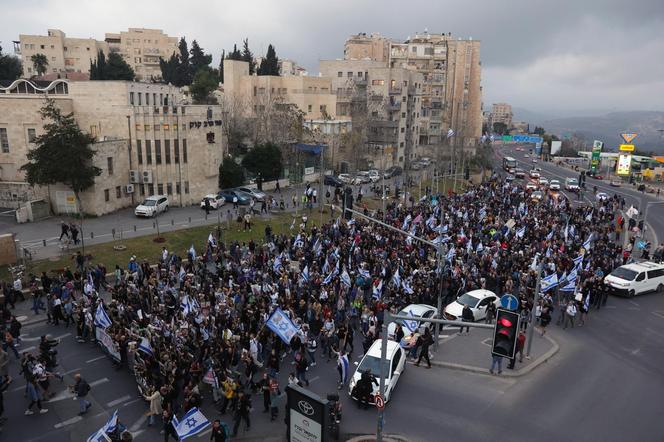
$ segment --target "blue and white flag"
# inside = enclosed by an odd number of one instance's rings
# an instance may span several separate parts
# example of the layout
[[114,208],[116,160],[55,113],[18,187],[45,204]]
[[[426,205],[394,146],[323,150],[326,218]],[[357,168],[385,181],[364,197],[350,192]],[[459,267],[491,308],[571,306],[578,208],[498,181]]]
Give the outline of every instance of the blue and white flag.
[[328,274],[324,280],[323,279],[322,285],[326,285],[331,283],[335,276],[336,277],[337,276],[339,272],[338,267],[338,262],[336,267]]
[[301,234],[298,234],[294,242],[294,247],[298,247],[299,248],[304,247],[304,242],[302,239]]
[[298,328],[286,314],[278,306],[272,313],[266,322],[266,326],[276,334],[286,344],[290,345],[292,339],[298,332]]
[[191,257],[192,261],[195,261],[197,257],[196,254],[196,252],[192,243],[188,252]]
[[545,256],[548,258],[552,256],[552,251],[550,246],[548,247],[547,248],[547,249],[545,253]]
[[526,228],[524,225],[523,227],[516,231],[515,233],[519,238],[523,238],[525,234]]
[[409,281],[407,280],[402,280],[402,282],[401,284],[403,289],[405,293],[409,294],[413,294],[414,292],[414,291],[411,286]]
[[105,423],[103,427],[93,434],[87,439],[87,442],[106,442],[111,440],[107,435],[107,433],[112,433],[116,430],[118,421],[118,412],[117,409],[106,423]]
[[584,256],[582,255],[580,255],[573,259],[574,263],[574,267],[576,269],[581,269]]
[[282,261],[281,254],[279,254],[275,259],[273,265],[273,271],[275,272],[279,272],[282,267]]
[[342,283],[346,286],[350,288],[352,284],[351,281],[351,279],[348,273],[345,268],[341,274],[340,279]]
[[399,270],[398,267],[396,271],[393,275],[392,278],[392,282],[394,285],[394,286],[398,288],[401,284],[401,278],[399,274]]
[[303,270],[301,274],[301,279],[304,283],[308,283],[310,280],[310,276],[308,266],[307,264]]
[[214,237],[211,232],[208,237],[208,244],[213,247],[215,247],[217,246],[216,239],[215,241]]
[[483,207],[482,207],[479,212],[479,218],[480,220],[484,220],[484,217],[485,219],[487,212],[486,214],[486,209]]
[[316,255],[317,256],[319,256],[321,254],[322,250],[322,245],[320,237],[319,236],[314,244],[313,249]]
[[451,128],[449,128],[447,134],[447,138],[450,138],[454,136],[455,134],[454,130]]
[[436,221],[434,215],[432,215],[425,221],[426,226],[432,229],[435,227]]
[[154,356],[153,350],[150,343],[148,339],[144,337],[142,337],[138,349],[151,356]]
[[368,270],[363,269],[362,267],[358,267],[358,272],[362,277],[367,278],[371,278],[371,276]]
[[183,311],[183,314],[186,316],[197,311],[199,308],[198,302],[194,299],[190,299],[189,295],[185,295],[182,300],[181,303],[181,307]]
[[104,329],[108,328],[112,323],[112,322],[106,313],[102,303],[100,302],[96,310],[94,322],[95,326]]
[[295,225],[295,218],[293,218],[292,223],[290,225],[289,229],[292,230],[294,229]]
[[179,282],[182,282],[186,276],[186,272],[183,266],[181,266],[178,274],[178,278]]
[[346,384],[348,380],[350,372],[350,368],[348,356],[344,354],[343,356],[339,356],[338,360],[338,364],[341,371],[341,382],[342,384]]
[[449,262],[450,261],[454,258],[456,254],[456,250],[454,246],[452,246],[449,250],[446,256],[446,258]]
[[553,238],[554,232],[554,230],[551,230],[549,234],[547,234],[546,239],[548,241],[549,241]]
[[[403,324],[406,328],[408,330],[412,333],[415,332],[418,328],[418,321],[414,320],[403,320]],[[415,318],[415,316],[412,312],[412,310],[408,310],[408,316]]]
[[405,218],[403,223],[402,226],[402,230],[406,230],[412,219],[412,217],[409,213]]
[[210,424],[209,420],[195,407],[194,407],[185,414],[181,419],[177,419],[177,416],[173,416],[172,424],[180,440],[183,440],[199,433],[206,429]]
[[372,292],[372,297],[375,299],[380,299],[382,295],[383,280],[380,280],[379,284],[373,287]]
[[590,306],[590,293],[588,293],[585,298],[584,303],[584,310],[587,311],[589,310]]
[[477,253],[481,253],[484,249],[484,247],[481,241],[480,241],[476,247],[476,251]]
[[557,272],[556,274],[555,272],[550,275],[543,278],[542,277],[541,284],[541,292],[545,292],[558,285],[558,281]]
[[588,237],[584,243],[583,244],[583,248],[588,251],[591,249],[591,243],[593,236],[593,235],[591,232]]

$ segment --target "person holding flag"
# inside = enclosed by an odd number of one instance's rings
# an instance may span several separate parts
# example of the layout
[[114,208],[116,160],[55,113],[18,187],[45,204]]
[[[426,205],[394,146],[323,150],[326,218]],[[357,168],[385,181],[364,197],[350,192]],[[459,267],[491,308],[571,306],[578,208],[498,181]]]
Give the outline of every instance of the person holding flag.
[[337,369],[339,376],[338,390],[340,390],[344,387],[348,380],[350,373],[350,369],[349,360],[347,355],[343,349],[339,350],[338,352],[332,347],[332,351],[337,357]]
[[162,405],[163,398],[160,390],[155,389],[151,389],[148,394],[144,395],[144,399],[149,402],[149,409],[147,413],[148,419],[148,426],[152,426],[154,423],[157,416],[161,416],[163,412]]

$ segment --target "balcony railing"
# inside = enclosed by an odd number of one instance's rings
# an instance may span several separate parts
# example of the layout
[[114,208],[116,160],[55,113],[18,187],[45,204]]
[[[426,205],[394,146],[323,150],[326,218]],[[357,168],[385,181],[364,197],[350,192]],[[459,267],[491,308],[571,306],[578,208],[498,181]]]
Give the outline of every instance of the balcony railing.
[[400,95],[402,92],[402,88],[399,86],[394,86],[389,88],[389,94],[392,95]]

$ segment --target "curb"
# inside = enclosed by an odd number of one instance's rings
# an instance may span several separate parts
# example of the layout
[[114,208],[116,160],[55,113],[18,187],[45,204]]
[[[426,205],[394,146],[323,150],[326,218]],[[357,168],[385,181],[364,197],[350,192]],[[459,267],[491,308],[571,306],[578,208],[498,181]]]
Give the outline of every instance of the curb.
[[[500,375],[503,377],[520,377],[526,375],[545,362],[549,360],[559,351],[560,347],[557,342],[548,336],[544,336],[543,338],[548,340],[552,345],[553,347],[537,359],[527,366],[521,369],[513,371],[505,371]],[[490,376],[488,368],[459,364],[448,362],[442,362],[434,360],[430,363],[434,366],[469,372],[477,373]]]

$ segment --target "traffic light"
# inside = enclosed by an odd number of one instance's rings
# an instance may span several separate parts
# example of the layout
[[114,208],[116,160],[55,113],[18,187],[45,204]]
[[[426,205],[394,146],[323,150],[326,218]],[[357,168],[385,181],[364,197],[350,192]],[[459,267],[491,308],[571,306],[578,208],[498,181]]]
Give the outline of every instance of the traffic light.
[[515,353],[519,327],[519,314],[515,312],[503,309],[498,309],[497,313],[492,350],[492,354],[509,358],[513,358]]

